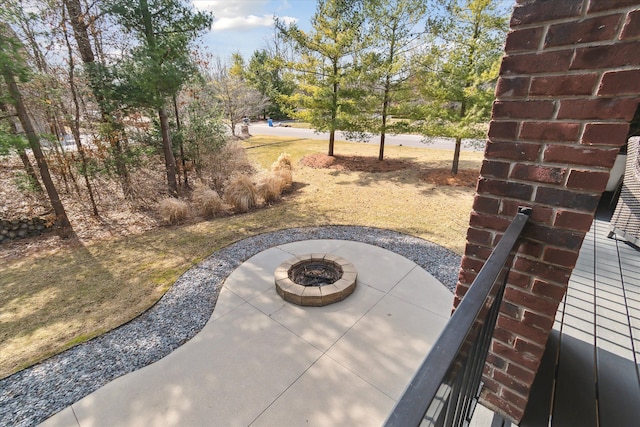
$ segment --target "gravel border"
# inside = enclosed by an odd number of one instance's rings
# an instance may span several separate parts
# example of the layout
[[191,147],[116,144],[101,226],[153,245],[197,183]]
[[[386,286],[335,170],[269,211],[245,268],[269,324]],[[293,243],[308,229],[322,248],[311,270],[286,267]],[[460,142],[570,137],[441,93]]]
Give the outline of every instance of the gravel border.
[[275,246],[297,241],[317,239],[331,239],[355,241],[374,245],[394,252],[416,263],[453,291],[457,279],[460,256],[447,249],[422,239],[388,230],[356,226],[328,226],[287,229],[250,237],[219,250],[183,274],[163,297],[151,308],[131,321],[90,341],[74,347],[0,381],[0,426],[29,426],[37,424],[86,396],[112,380],[157,361],[190,339],[202,329],[211,316],[221,287],[227,276],[251,256]]

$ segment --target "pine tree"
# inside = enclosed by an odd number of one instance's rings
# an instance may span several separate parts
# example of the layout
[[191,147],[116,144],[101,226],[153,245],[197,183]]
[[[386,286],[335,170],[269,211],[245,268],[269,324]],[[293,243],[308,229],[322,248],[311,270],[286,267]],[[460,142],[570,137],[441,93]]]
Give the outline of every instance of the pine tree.
[[308,34],[293,24],[287,26],[277,20],[276,28],[285,39],[293,43],[300,57],[300,61],[288,65],[296,72],[300,79],[298,91],[290,97],[289,103],[298,107],[292,114],[309,122],[317,131],[329,131],[329,142],[328,155],[333,156],[334,152],[335,132],[348,126],[348,118],[353,108],[353,101],[349,95],[350,87],[348,83],[353,76],[355,67],[353,63],[354,55],[357,49],[364,17],[362,0],[320,0],[312,20],[312,29]]

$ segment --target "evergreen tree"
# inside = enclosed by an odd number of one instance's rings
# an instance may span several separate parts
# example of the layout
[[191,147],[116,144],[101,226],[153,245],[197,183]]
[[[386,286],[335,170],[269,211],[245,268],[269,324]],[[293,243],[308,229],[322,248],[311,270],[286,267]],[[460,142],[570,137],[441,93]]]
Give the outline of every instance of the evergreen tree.
[[289,103],[298,107],[291,114],[310,123],[317,131],[329,131],[329,141],[328,156],[334,156],[335,130],[348,128],[348,118],[354,109],[350,91],[354,88],[350,81],[354,75],[354,55],[359,46],[361,28],[364,21],[363,0],[319,0],[316,11],[312,19],[312,29],[308,34],[293,24],[287,26],[276,20],[276,28],[285,39],[293,43],[301,59],[289,65],[296,73],[300,81],[297,92],[288,98]]
[[190,57],[189,50],[192,43],[200,34],[211,26],[212,16],[203,12],[194,12],[190,7],[178,0],[119,0],[110,4],[107,10],[125,30],[136,38],[139,44],[126,54],[124,61],[115,70],[114,91],[117,99],[131,107],[144,107],[153,108],[157,113],[159,118],[169,194],[177,196],[176,166],[165,105],[177,94],[183,84],[193,76],[197,70]]
[[411,57],[416,49],[422,47],[422,38],[423,34],[419,25],[425,18],[427,8],[424,0],[369,0],[364,4],[367,18],[367,49],[361,62],[363,81],[370,89],[360,104],[366,106],[373,103],[371,110],[363,112],[373,118],[359,121],[366,131],[378,133],[380,137],[379,161],[384,159],[385,138],[387,133],[399,130],[402,126],[390,124],[389,120],[395,104],[401,101],[411,74]]
[[427,29],[431,37],[429,46],[422,63],[422,73],[417,83],[425,100],[424,105],[420,110],[419,117],[425,120],[422,133],[427,136],[443,136],[455,138],[456,142],[451,174],[457,174],[462,138],[482,138],[486,136],[487,123],[490,118],[491,108],[507,27],[507,11],[500,8],[500,3],[496,0],[440,0],[433,3],[439,8],[436,13],[431,13],[428,22]]

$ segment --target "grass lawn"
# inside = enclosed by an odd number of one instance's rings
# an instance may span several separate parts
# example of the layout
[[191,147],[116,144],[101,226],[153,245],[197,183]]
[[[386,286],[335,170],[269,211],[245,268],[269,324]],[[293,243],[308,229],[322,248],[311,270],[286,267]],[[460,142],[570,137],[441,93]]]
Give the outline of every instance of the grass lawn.
[[[351,172],[329,169],[314,169],[298,164],[304,155],[327,151],[327,141],[262,137],[253,137],[244,143],[255,162],[266,168],[285,150],[293,157],[295,190],[282,201],[246,214],[224,217],[189,225],[159,228],[142,234],[61,249],[54,253],[34,255],[5,263],[0,268],[0,377],[4,377],[20,369],[127,322],[154,304],[183,272],[218,249],[249,236],[290,227],[329,225],[361,225],[390,229],[427,239],[459,253],[463,251],[468,220],[474,189],[466,187],[438,186],[424,180],[425,171],[450,167],[452,152],[434,149],[387,146],[385,151],[387,159],[401,159],[411,163],[411,168],[385,173]],[[337,142],[334,153],[340,155],[377,156],[378,145]],[[479,170],[482,154],[462,152],[460,168]]]

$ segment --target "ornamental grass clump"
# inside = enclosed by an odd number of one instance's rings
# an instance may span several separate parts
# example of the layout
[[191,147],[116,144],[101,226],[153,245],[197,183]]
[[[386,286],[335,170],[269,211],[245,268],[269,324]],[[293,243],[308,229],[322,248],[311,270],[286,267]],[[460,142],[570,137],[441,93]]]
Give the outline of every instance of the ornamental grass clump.
[[248,212],[249,210],[257,205],[257,200],[258,196],[256,187],[247,175],[235,175],[230,180],[224,192],[224,198],[225,202],[232,206],[236,212]]
[[177,224],[185,220],[188,216],[189,207],[187,203],[181,200],[174,198],[167,198],[162,200],[159,204],[159,211],[160,215],[165,223],[170,224]]
[[271,165],[271,170],[275,172],[276,171],[285,170],[292,171],[292,167],[291,156],[285,152],[284,152],[279,155],[279,156],[277,160]]
[[215,216],[223,210],[223,201],[217,192],[203,185],[197,185],[192,194],[192,205],[199,215],[205,218],[210,218]]
[[280,200],[282,194],[287,185],[283,177],[276,172],[269,172],[259,180],[257,187],[258,194],[266,204],[275,201]]

